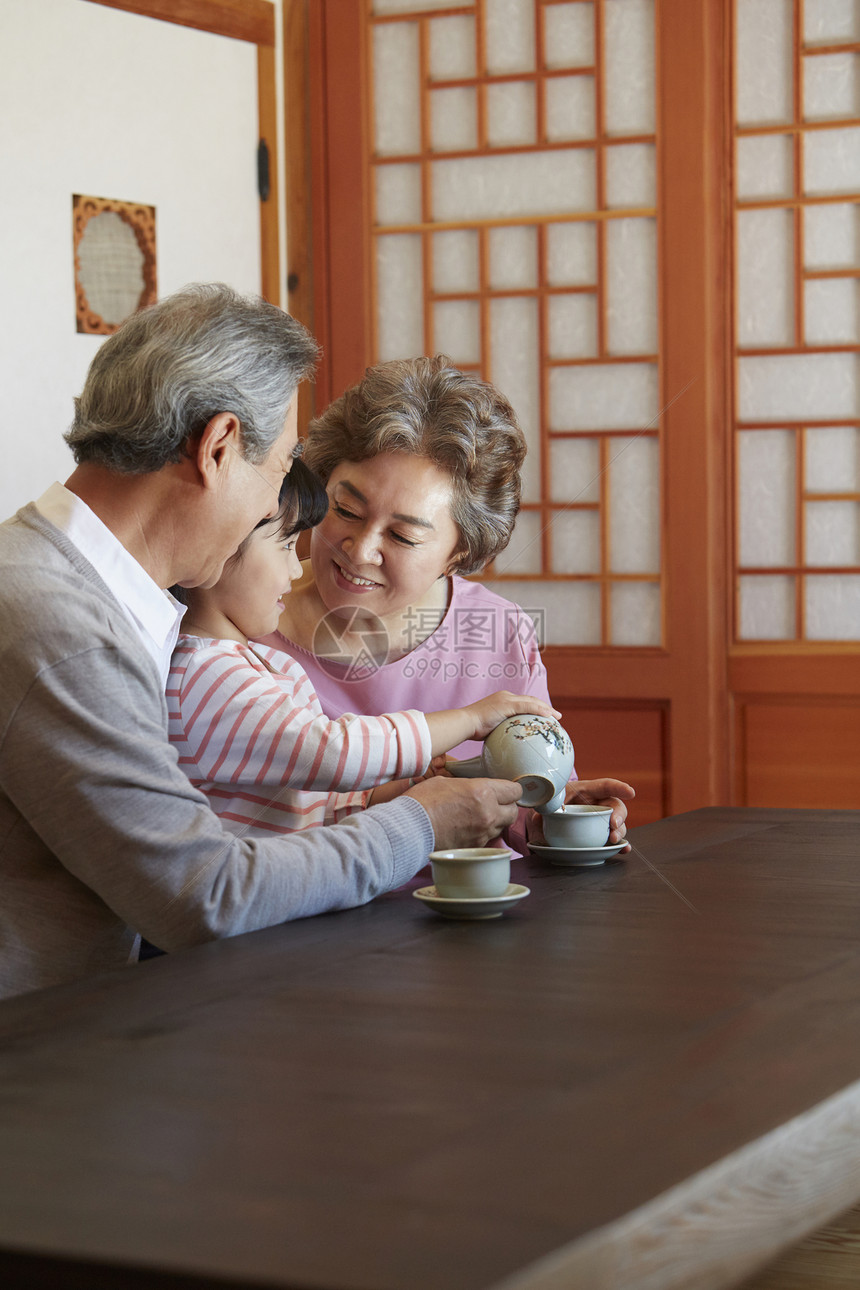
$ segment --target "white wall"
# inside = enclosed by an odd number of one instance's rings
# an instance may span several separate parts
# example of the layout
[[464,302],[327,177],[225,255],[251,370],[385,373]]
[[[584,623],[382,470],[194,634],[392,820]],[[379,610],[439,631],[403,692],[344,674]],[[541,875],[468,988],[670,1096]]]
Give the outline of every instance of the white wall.
[[72,194],[77,192],[155,205],[156,211],[159,298],[190,281],[224,280],[244,291],[260,290],[259,206],[256,190],[257,101],[256,46],[78,0],[3,0],[0,17],[3,75],[0,79],[0,382],[3,398],[0,520],[70,471],[74,462],[61,437],[73,415],[73,403],[101,338],[76,333],[72,240]]

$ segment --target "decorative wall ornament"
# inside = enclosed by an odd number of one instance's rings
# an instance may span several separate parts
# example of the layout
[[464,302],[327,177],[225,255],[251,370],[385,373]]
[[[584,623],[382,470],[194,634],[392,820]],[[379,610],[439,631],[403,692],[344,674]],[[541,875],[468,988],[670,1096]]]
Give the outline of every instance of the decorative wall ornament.
[[73,236],[77,332],[110,335],[133,312],[155,302],[157,294],[156,271],[155,206],[76,194],[73,198]]

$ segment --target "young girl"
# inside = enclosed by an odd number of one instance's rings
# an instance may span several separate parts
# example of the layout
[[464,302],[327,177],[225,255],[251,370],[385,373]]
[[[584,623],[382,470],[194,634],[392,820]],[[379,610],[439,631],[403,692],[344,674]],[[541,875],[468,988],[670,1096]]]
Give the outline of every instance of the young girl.
[[324,486],[299,459],[282,484],[278,516],[260,523],[226,564],[219,581],[212,588],[172,589],[189,606],[172,660],[166,691],[170,739],[191,782],[205,794],[228,830],[246,835],[296,831],[336,820],[409,789],[411,778],[426,773],[434,757],[469,739],[482,739],[504,718],[519,712],[560,715],[540,700],[499,691],[464,708],[425,714],[415,710],[374,717],[345,715],[333,721],[324,715],[305,670],[281,649],[248,643],[275,630],[284,607],[281,598],[302,571],[295,550],[297,533],[318,524],[328,507]]

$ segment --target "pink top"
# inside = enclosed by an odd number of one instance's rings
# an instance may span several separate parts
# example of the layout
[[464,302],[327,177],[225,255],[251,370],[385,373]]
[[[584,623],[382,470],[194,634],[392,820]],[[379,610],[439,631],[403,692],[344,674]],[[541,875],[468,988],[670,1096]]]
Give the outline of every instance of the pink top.
[[[497,690],[504,689],[549,701],[546,672],[540,656],[535,625],[523,609],[481,584],[455,575],[451,579],[451,598],[444,620],[434,633],[404,657],[379,665],[369,661],[348,666],[317,657],[276,632],[262,639],[263,643],[288,651],[307,671],[325,713],[332,718],[349,711],[372,715],[403,709],[419,709],[425,712],[465,706]],[[481,753],[481,741],[468,741],[451,750],[451,755],[461,760]],[[520,828],[511,837],[512,844],[522,850],[525,844]]]
[[178,749],[179,763],[231,832],[248,835],[297,831],[338,820],[367,805],[368,789],[377,783],[422,773],[430,762],[431,738],[423,713],[416,711],[330,719],[324,715],[307,675],[298,663],[276,648],[181,635],[172,658],[166,691],[170,740]]

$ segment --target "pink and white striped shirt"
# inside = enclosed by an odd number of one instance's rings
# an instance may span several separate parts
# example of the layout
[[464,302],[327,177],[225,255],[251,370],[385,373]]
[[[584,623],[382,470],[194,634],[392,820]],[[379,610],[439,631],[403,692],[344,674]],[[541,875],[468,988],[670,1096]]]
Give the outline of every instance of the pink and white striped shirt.
[[273,647],[181,635],[172,657],[166,690],[170,741],[177,747],[180,767],[205,795],[228,831],[246,836],[299,831],[338,820],[365,807],[374,784],[424,773],[430,763],[431,739],[425,716],[417,710],[372,717],[345,715],[334,720],[325,716],[305,670],[287,654]]

